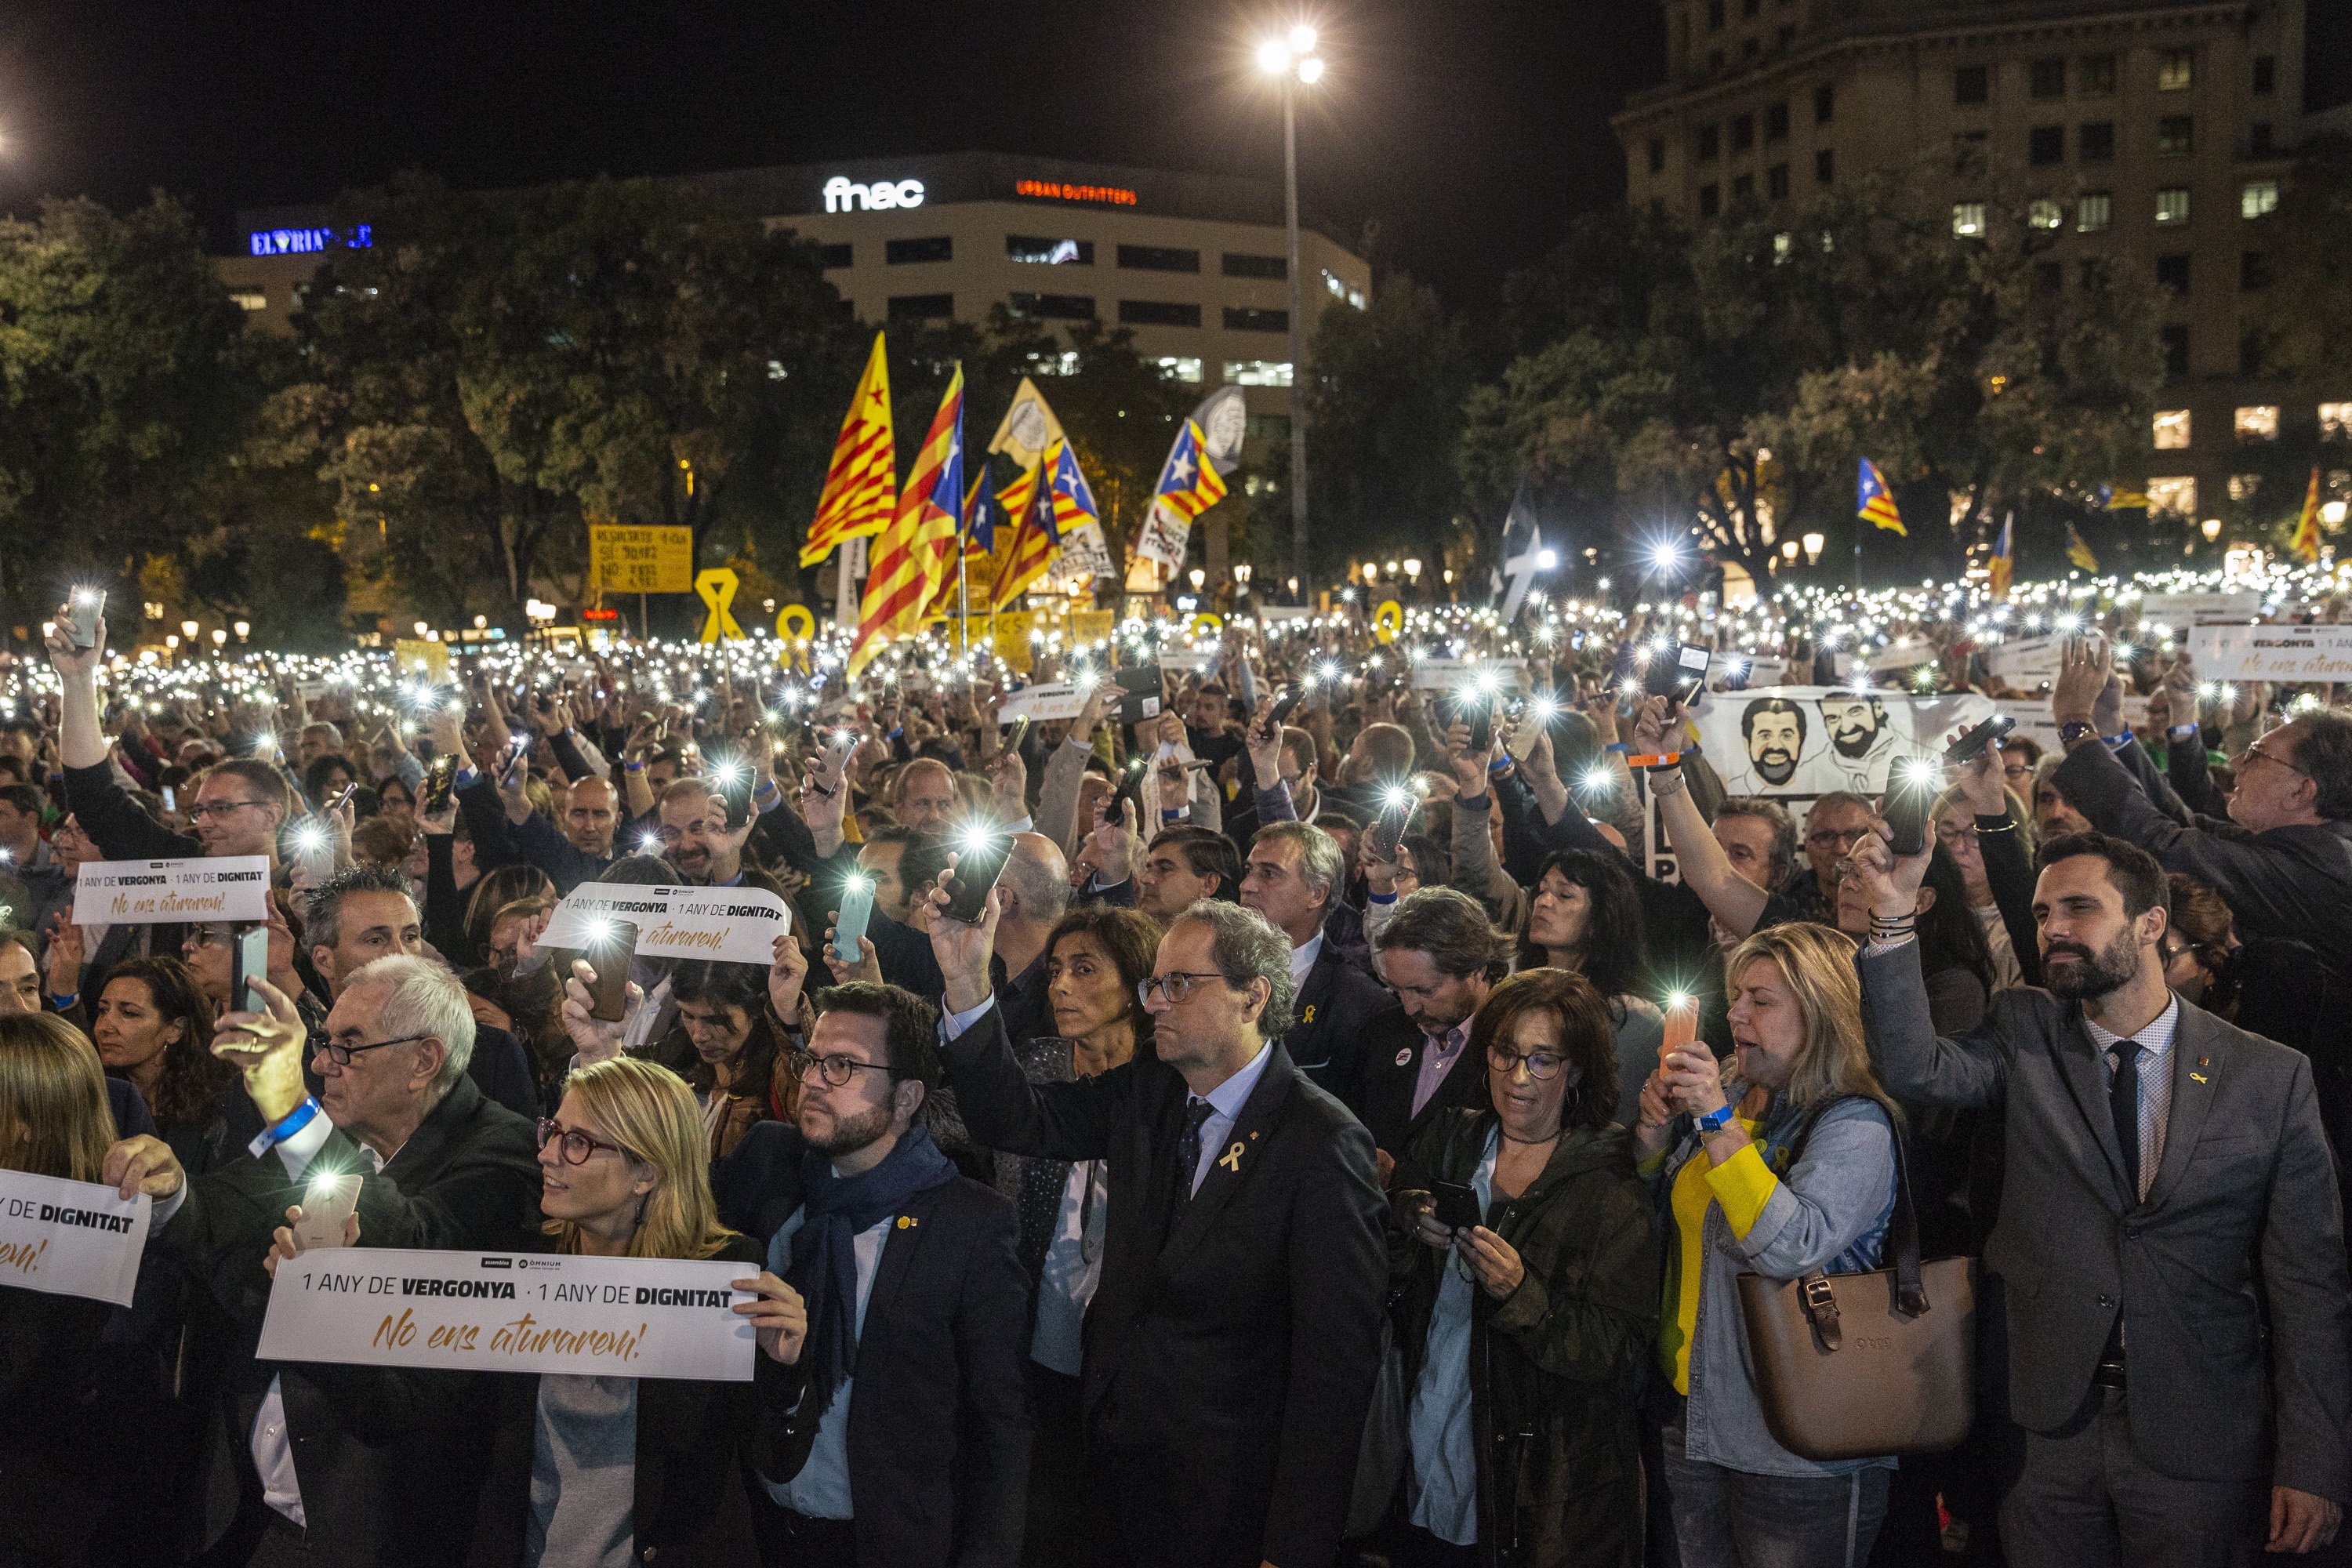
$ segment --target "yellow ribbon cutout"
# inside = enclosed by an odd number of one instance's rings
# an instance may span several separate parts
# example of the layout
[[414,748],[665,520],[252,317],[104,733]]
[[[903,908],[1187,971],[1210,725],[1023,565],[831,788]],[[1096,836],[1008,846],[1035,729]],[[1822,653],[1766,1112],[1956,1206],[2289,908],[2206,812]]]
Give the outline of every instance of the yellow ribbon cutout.
[[1402,630],[1405,618],[1401,605],[1395,599],[1381,602],[1374,613],[1373,625],[1378,640],[1383,643],[1392,642]]
[[730,613],[729,606],[739,587],[739,576],[730,568],[721,567],[703,570],[695,579],[694,589],[709,608],[700,637],[702,643],[714,643],[722,640],[745,640],[746,634]]
[[1203,633],[1221,634],[1223,625],[1223,617],[1210,612],[1199,612],[1192,616],[1189,629],[1196,636]]
[[814,638],[816,628],[815,617],[805,606],[796,604],[788,604],[779,612],[775,628],[779,638],[810,640]]

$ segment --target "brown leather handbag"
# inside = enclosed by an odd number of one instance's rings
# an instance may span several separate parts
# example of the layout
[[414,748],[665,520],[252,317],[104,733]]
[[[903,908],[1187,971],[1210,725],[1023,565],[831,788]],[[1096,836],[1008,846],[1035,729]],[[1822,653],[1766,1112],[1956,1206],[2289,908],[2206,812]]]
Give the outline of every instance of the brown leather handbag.
[[[1737,1279],[1757,1391],[1767,1426],[1775,1440],[1801,1458],[1822,1462],[1946,1450],[1962,1442],[1973,1424],[1978,1259],[1969,1257],[1923,1261],[1900,1128],[1893,1131],[1898,1188],[1888,1236],[1893,1268],[1832,1277],[1817,1270],[1791,1282],[1743,1272]],[[1792,1148],[1788,1168],[1793,1171],[1822,1107],[1809,1117]]]

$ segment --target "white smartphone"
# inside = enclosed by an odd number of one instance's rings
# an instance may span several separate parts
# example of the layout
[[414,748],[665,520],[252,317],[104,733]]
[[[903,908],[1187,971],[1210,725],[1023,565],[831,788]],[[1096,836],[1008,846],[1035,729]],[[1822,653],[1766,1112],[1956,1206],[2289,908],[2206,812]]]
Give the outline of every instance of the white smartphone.
[[291,1228],[302,1251],[344,1247],[345,1223],[355,1211],[362,1178],[357,1172],[341,1174],[324,1174],[312,1178],[306,1187],[302,1203],[302,1219]]

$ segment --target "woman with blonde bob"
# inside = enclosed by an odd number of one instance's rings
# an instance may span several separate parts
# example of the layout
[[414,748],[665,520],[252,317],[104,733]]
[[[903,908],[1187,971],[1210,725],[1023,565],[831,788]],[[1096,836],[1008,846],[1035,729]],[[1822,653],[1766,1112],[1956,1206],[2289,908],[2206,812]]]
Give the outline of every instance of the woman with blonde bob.
[[1885,1511],[1891,1457],[1822,1463],[1791,1454],[1770,1436],[1752,1379],[1737,1280],[1746,1271],[1779,1280],[1876,1269],[1895,1203],[1897,1110],[1872,1071],[1865,1046],[1853,940],[1825,926],[1798,923],[1769,927],[1741,942],[1726,963],[1735,1060],[1720,1065],[1702,1043],[1668,1050],[1643,1089],[1635,1139],[1670,1235],[1661,1318],[1659,1439],[1663,1477],[1682,1562],[1693,1568],[1753,1568],[1763,1563],[1859,1564],[1866,1560]]

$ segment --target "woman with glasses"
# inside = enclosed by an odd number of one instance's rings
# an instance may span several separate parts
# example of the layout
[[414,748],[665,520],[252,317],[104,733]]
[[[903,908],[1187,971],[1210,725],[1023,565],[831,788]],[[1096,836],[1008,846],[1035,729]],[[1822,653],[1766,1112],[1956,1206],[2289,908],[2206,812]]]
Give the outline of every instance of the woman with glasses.
[[1619,1096],[1616,1028],[1607,999],[1581,974],[1540,967],[1503,981],[1474,1016],[1468,1047],[1486,1058],[1490,1105],[1448,1111],[1423,1130],[1401,1160],[1392,1181],[1394,1319],[1409,1393],[1403,1564],[1615,1565],[1634,1568],[1643,1561],[1636,1398],[1659,1305],[1659,1267],[1654,1209],[1635,1170],[1633,1137],[1613,1121]]
[[1654,1414],[1672,1526],[1685,1568],[1748,1568],[1791,1563],[1853,1568],[1867,1560],[1886,1508],[1892,1458],[1820,1463],[1788,1452],[1769,1434],[1751,1373],[1737,1277],[1749,1271],[1775,1280],[1875,1269],[1895,1202],[1895,1109],[1873,1072],[1864,1041],[1853,942],[1829,927],[1792,922],[1756,932],[1729,955],[1734,1060],[1721,1065],[1703,1045],[1670,1051],[1644,1086],[1634,1137],[1668,1229]]

